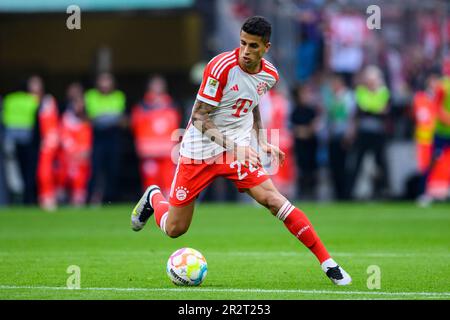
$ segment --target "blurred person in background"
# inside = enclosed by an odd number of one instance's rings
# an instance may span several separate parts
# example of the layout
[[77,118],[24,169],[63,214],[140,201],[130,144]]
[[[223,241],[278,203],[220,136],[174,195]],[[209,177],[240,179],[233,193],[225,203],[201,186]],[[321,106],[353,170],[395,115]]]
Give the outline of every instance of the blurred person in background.
[[36,148],[33,143],[34,128],[36,125],[36,116],[39,105],[39,98],[31,92],[30,81],[27,81],[25,90],[21,90],[7,94],[4,98],[2,114],[2,123],[4,127],[4,139],[2,145],[2,151],[4,155],[6,179],[7,185],[12,203],[22,203],[31,204],[35,202],[35,191],[36,187],[35,183],[37,156]]
[[325,108],[328,133],[328,145],[329,163],[334,190],[334,195],[337,200],[345,200],[349,199],[348,162],[348,155],[352,146],[355,136],[355,129],[354,118],[356,110],[354,95],[351,89],[347,87],[342,77],[338,75],[333,75],[330,80],[330,90],[327,96],[323,98]]
[[39,97],[40,103],[38,113],[38,131],[34,134],[39,140],[39,148],[37,174],[38,189],[38,198],[39,204],[44,210],[52,211],[57,208],[57,192],[56,167],[59,144],[59,115],[58,106],[55,98],[51,95],[45,93],[44,86],[42,79],[37,76],[33,76],[30,80],[32,92]]
[[[36,201],[36,178],[38,158],[40,125],[39,124],[40,117],[38,116],[40,112],[44,90],[42,80],[39,76],[31,76],[26,83],[26,90],[20,90],[6,95],[3,103],[2,122],[5,129],[5,137],[2,145],[5,158],[5,168],[7,184],[14,203],[34,204]],[[52,109],[50,105],[53,101],[49,96],[46,99],[48,109]],[[38,176],[42,179],[42,174]]]
[[426,206],[435,200],[444,200],[449,196],[450,184],[450,56],[444,59],[443,70],[444,77],[438,83],[435,97],[436,111],[435,127],[433,141],[431,162],[425,174],[425,189],[418,200],[420,206]]
[[61,117],[60,128],[60,139],[61,137],[59,160],[59,198],[64,199],[68,197],[70,204],[78,207],[86,204],[87,194],[87,188],[90,175],[92,140],[92,127],[86,116],[83,92],[83,88],[80,83],[76,82],[69,85],[67,92],[67,101],[66,109]]
[[174,105],[173,100],[167,91],[167,85],[165,79],[160,76],[154,76],[149,79],[146,91],[142,100],[134,106],[131,112],[131,128],[133,133],[137,155],[140,161],[140,165],[141,179],[143,192],[148,185],[156,184],[159,185],[164,193],[168,194],[171,186],[175,165],[171,157],[174,146],[179,142],[177,141],[172,141],[171,136],[173,132],[179,128],[181,117],[179,110]]
[[[284,150],[286,157],[285,163],[282,167],[278,166],[275,171],[271,176],[275,186],[284,194],[290,197],[295,197],[296,172],[295,167],[295,163],[293,155],[294,149],[293,136],[289,128],[289,116],[290,108],[288,99],[282,90],[277,85],[262,97],[259,105],[262,121],[267,132],[267,140],[274,144],[278,144],[280,148]],[[269,174],[272,172],[268,170]]]
[[414,94],[413,101],[412,110],[415,123],[415,131],[416,153],[418,170],[421,175],[425,175],[431,163],[433,139],[435,127],[437,110],[436,103],[436,93],[439,82],[439,74],[430,74],[426,80],[426,83],[423,89],[418,91]]
[[297,92],[296,103],[290,118],[293,127],[295,148],[295,154],[298,170],[298,188],[299,196],[308,198],[315,197],[315,193],[317,178],[317,156],[318,144],[317,129],[320,121],[319,108],[316,99],[313,86],[308,83],[298,87]]
[[387,184],[388,171],[385,152],[386,140],[386,122],[389,109],[389,104],[390,94],[389,90],[385,85],[382,72],[377,66],[369,65],[363,70],[362,77],[362,83],[357,86],[355,92],[355,99],[357,107],[356,116],[356,131],[355,156],[356,156],[351,179],[350,192],[352,192],[362,164],[365,155],[369,153],[373,154],[377,168],[375,180],[375,196],[384,195],[387,191],[388,182]]
[[115,89],[115,80],[112,74],[107,72],[103,72],[98,75],[96,81],[96,88],[89,89],[85,94],[86,113],[92,124],[93,130],[92,171],[89,187],[89,198],[91,203],[98,204],[102,202],[111,202],[116,201],[118,173],[120,169],[120,156],[121,128],[124,122],[124,114],[126,106],[126,101],[125,94],[121,91]]
[[344,6],[340,12],[331,12],[327,20],[327,44],[328,60],[329,66],[332,72],[342,75],[347,86],[352,87],[354,75],[361,70],[364,60],[364,48],[367,38],[370,34],[366,24],[365,17],[349,6]]
[[295,16],[297,31],[299,38],[295,53],[296,63],[296,69],[295,71],[297,80],[301,83],[309,80],[313,74],[317,72],[322,66],[324,51],[324,41],[322,29],[322,20],[320,10],[315,6],[310,3],[304,3],[296,2],[297,9],[297,13]]

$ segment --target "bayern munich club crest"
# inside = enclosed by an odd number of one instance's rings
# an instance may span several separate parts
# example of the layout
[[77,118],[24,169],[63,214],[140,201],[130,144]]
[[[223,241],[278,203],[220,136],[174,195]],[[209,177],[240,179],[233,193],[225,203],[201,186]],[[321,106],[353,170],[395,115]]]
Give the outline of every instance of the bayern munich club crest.
[[177,187],[175,191],[176,198],[180,201],[182,201],[186,199],[187,198],[187,194],[189,193],[188,189],[182,186],[178,187]]
[[260,94],[260,96],[265,94],[268,90],[268,86],[266,82],[260,82],[257,86],[257,92],[259,96]]

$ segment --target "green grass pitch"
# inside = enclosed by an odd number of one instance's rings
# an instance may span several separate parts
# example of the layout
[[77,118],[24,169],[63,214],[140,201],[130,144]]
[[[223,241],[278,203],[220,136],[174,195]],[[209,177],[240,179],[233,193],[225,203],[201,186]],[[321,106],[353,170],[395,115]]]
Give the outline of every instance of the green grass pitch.
[[[450,299],[450,204],[439,204],[427,209],[417,208],[414,204],[400,203],[365,204],[361,203],[329,204],[297,203],[307,214],[332,255],[352,276],[353,284],[347,287],[337,287],[324,275],[314,256],[284,228],[283,224],[262,208],[249,204],[198,204],[189,232],[178,239],[170,239],[157,229],[153,218],[141,232],[133,232],[130,227],[129,214],[133,204],[83,209],[62,209],[52,214],[29,208],[10,208],[0,210],[0,299],[410,299]],[[175,287],[166,276],[165,267],[169,254],[182,247],[192,247],[203,253],[208,261],[208,275],[200,288]],[[79,266],[81,271],[81,290],[69,290],[66,286],[68,277],[67,268],[72,265]],[[368,289],[368,266],[379,266],[381,273],[381,289]]]

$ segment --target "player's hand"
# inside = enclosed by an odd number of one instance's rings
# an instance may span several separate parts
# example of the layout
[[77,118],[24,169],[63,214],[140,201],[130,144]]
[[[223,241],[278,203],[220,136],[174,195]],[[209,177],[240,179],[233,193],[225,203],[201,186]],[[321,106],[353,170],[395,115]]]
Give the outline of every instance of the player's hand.
[[237,161],[241,162],[244,166],[248,168],[249,166],[250,165],[254,167],[262,167],[261,161],[258,154],[252,147],[248,146],[238,146],[235,150],[235,157]]
[[266,144],[261,146],[262,150],[266,153],[271,155],[274,160],[278,162],[280,166],[283,166],[285,159],[285,154],[284,152],[280,150],[280,148],[274,145],[268,144]]

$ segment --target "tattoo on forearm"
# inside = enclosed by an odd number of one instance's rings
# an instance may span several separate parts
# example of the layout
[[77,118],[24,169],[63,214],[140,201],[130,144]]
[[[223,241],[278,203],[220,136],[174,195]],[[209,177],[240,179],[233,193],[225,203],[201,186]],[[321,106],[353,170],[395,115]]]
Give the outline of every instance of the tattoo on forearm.
[[234,142],[229,139],[222,133],[219,130],[212,120],[209,115],[214,109],[214,106],[208,104],[197,100],[194,105],[194,108],[192,114],[192,122],[194,126],[204,134],[213,142],[219,145],[228,150],[235,150],[237,146]]
[[214,107],[211,105],[201,102],[197,100],[195,103],[194,108],[192,114],[192,121],[195,127],[201,131],[204,134],[207,130],[212,129],[216,127],[212,121],[209,117],[209,113],[212,112]]

